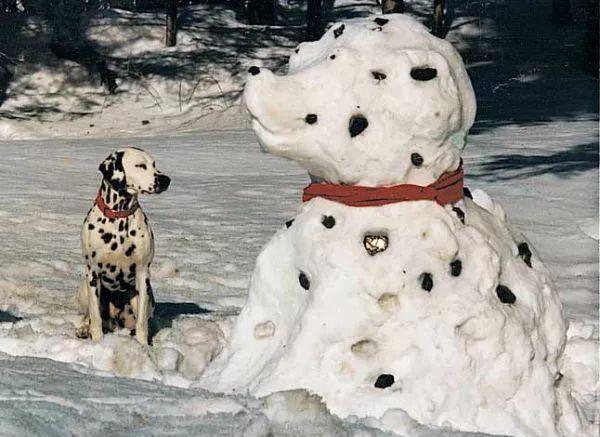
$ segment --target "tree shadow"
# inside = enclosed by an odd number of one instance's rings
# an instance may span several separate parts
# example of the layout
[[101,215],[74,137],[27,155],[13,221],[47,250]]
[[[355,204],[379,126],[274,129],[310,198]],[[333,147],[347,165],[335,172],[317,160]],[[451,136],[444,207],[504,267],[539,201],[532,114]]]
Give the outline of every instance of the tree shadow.
[[14,315],[9,312],[3,311],[0,310],[0,323],[13,323],[22,320],[22,317],[19,317]]
[[565,150],[558,151],[549,155],[533,155],[523,154],[497,155],[490,157],[487,162],[480,164],[477,171],[469,174],[469,178],[499,181],[514,179],[524,179],[545,174],[552,174],[562,178],[567,178],[590,170],[597,169],[599,164],[598,141],[586,144],[580,144]]

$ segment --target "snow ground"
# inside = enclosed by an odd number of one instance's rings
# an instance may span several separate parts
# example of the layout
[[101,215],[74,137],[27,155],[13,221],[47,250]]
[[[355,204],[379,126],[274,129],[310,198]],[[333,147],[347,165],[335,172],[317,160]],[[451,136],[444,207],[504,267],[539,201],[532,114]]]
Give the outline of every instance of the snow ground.
[[[185,338],[206,319],[223,321],[243,304],[249,278],[257,253],[274,231],[293,215],[307,175],[293,164],[260,153],[249,129],[230,129],[171,137],[145,138],[127,141],[151,151],[161,169],[174,179],[168,192],[141,200],[155,228],[157,251],[154,273],[162,335],[171,334],[173,345],[192,361],[174,372],[158,366],[156,353],[164,344],[156,342],[147,354],[129,336],[109,335],[99,345],[75,339],[73,330],[79,321],[73,299],[83,266],[79,246],[79,229],[99,183],[98,162],[122,140],[5,141],[0,169],[0,241],[4,241],[0,259],[0,309],[23,320],[0,323],[0,352],[29,358],[0,357],[3,379],[0,399],[19,399],[43,403],[57,430],[69,429],[74,414],[85,416],[95,402],[101,402],[106,415],[96,415],[92,423],[104,423],[112,408],[125,420],[108,423],[124,432],[143,432],[145,424],[136,424],[136,413],[146,417],[156,433],[169,429],[180,413],[186,417],[176,430],[183,434],[198,422],[211,426],[213,416],[201,415],[193,403],[209,395],[209,405],[243,405],[240,410],[256,419],[261,411],[248,397],[241,400],[171,388],[164,384],[188,387],[195,374],[194,363],[202,360],[191,355],[203,348],[186,346]],[[593,189],[599,173],[594,165],[586,168],[573,159],[553,160],[554,156],[596,141],[591,120],[521,128],[506,126],[472,137],[465,160],[471,188],[482,187],[505,206],[510,218],[529,237],[554,274],[571,325],[565,370],[591,420],[599,422],[595,412],[597,372],[596,345],[598,337],[597,300],[598,268],[597,236],[589,237],[597,227],[597,191]],[[11,403],[1,421],[6,426],[37,426],[18,413],[21,404]],[[220,419],[235,422],[234,436],[248,423],[237,414],[230,413]],[[547,138],[549,128],[562,142],[549,149]],[[337,422],[336,433],[345,434],[353,424]],[[190,410],[171,408],[175,399],[186,406],[189,399]],[[148,381],[105,378],[110,375],[140,378]],[[525,153],[513,148],[524,141],[530,149]],[[190,330],[185,336],[177,330],[187,322]],[[513,153],[517,157],[505,165],[505,158]],[[66,362],[69,367],[44,358]],[[172,330],[167,329],[177,315]],[[529,160],[521,165],[518,157]]]
[[[275,230],[294,215],[307,176],[294,164],[260,153],[241,111],[235,106],[225,112],[206,116],[200,106],[216,103],[208,86],[198,103],[179,116],[178,96],[165,91],[172,112],[157,109],[145,90],[139,90],[140,100],[124,99],[78,119],[62,113],[46,121],[7,119],[5,111],[0,116],[1,146],[0,178],[0,435],[97,435],[108,430],[115,434],[200,435],[266,435],[270,427],[275,435],[298,435],[298,430],[316,435],[377,435],[369,421],[339,421],[300,394],[275,397],[264,402],[245,397],[226,397],[188,388],[206,356],[195,335],[205,320],[217,320],[224,331],[243,303],[256,255]],[[450,12],[454,19],[448,38],[457,44],[467,62],[479,101],[479,115],[464,157],[469,187],[482,188],[503,204],[512,222],[530,239],[553,274],[571,325],[564,368],[590,420],[598,425],[598,178],[597,81],[577,70],[577,30],[554,31],[544,22],[544,2],[528,0],[521,2],[487,1],[457,1]],[[79,321],[73,297],[83,268],[79,245],[80,226],[99,185],[98,164],[114,147],[130,143],[150,150],[162,170],[174,179],[170,190],[159,196],[141,199],[155,230],[157,247],[153,278],[159,304],[157,321],[162,333],[147,353],[126,335],[111,335],[98,345],[75,339],[74,328]],[[180,348],[179,365],[173,372],[158,357],[160,347]],[[375,4],[341,4],[331,15],[339,17],[376,9]],[[293,47],[293,35],[288,42],[276,37],[266,42],[258,57],[270,58],[272,44]],[[215,71],[243,71],[259,52],[250,50],[234,68]],[[469,435],[420,428],[406,435]],[[421,16],[428,1],[409,2],[414,14]],[[20,138],[72,137],[68,139],[16,141]],[[280,49],[273,49],[273,63],[284,59]],[[50,101],[50,106],[72,105],[72,101]],[[47,95],[31,100],[45,106]],[[120,137],[120,139],[81,139],[85,137]],[[97,83],[88,93],[99,94]],[[242,87],[242,76],[232,86]],[[142,128],[141,119],[152,121]]]

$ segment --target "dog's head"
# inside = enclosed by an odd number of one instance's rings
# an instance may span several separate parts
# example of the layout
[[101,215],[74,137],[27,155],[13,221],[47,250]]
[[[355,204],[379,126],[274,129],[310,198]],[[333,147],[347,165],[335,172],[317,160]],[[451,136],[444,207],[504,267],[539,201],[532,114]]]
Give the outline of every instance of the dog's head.
[[112,153],[100,164],[99,169],[108,183],[121,194],[127,194],[131,195],[160,193],[166,190],[169,186],[171,181],[169,177],[161,173],[156,167],[155,162],[151,156],[146,152],[140,149],[132,147],[128,147],[116,151]]
[[252,117],[252,125],[264,150],[296,161],[318,179],[335,183],[382,186],[402,183],[429,184],[444,172],[458,167],[467,132],[473,123],[475,112],[475,97],[462,60],[451,44],[430,34],[428,30],[413,19],[399,13],[365,19],[357,19],[334,25],[319,41],[301,44],[290,58],[288,75],[279,76],[264,68],[251,67],[244,93],[244,102]]

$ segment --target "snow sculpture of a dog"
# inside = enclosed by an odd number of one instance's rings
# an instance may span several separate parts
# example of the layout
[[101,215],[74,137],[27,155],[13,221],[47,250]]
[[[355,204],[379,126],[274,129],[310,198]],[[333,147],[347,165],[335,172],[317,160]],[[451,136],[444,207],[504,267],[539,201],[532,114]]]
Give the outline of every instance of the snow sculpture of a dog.
[[[462,60],[451,44],[435,37],[413,19],[398,14],[335,24],[318,42],[301,44],[290,58],[288,76],[277,76],[264,68],[250,67],[244,99],[263,150],[294,160],[309,171],[313,182],[294,221],[277,232],[258,257],[249,295],[226,348],[207,370],[201,385],[226,392],[250,392],[259,396],[281,390],[304,388],[322,396],[334,414],[381,417],[387,427],[402,431],[401,423],[394,423],[394,411],[403,410],[420,423],[463,430],[523,436],[577,435],[582,432],[578,410],[561,375],[559,359],[565,344],[565,324],[561,303],[543,264],[522,236],[509,225],[500,206],[480,192],[475,193],[476,202],[455,191],[445,200],[435,197],[449,189],[442,182],[461,184],[461,154],[476,111],[475,97]],[[406,201],[395,202],[377,195],[408,194]]]

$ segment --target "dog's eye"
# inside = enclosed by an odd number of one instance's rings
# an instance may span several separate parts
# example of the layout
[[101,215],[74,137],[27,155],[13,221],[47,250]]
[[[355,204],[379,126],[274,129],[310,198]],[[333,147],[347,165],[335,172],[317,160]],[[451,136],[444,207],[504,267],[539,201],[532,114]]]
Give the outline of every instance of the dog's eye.
[[147,169],[147,168],[146,164],[138,164],[134,166],[137,168],[141,168],[145,170]]

